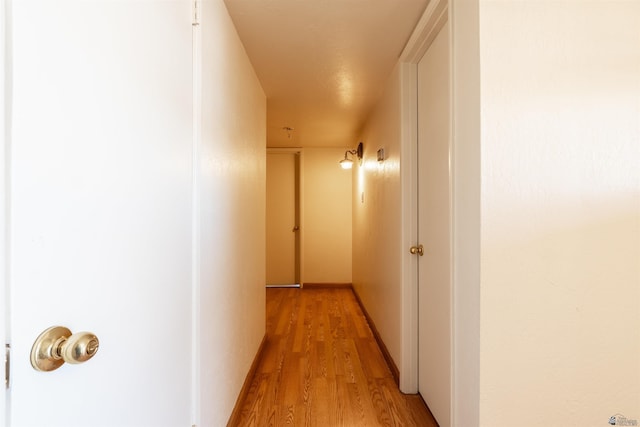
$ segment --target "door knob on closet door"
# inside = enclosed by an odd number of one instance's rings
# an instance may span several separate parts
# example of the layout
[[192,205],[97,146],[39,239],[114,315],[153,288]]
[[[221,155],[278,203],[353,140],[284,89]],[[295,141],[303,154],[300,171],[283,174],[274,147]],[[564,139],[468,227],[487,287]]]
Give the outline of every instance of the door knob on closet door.
[[66,362],[70,364],[77,364],[82,363],[90,359],[97,353],[99,346],[99,340],[93,333],[87,332],[80,332],[73,334],[68,328],[60,326],[54,326],[41,333],[33,344],[30,357],[32,366],[36,370],[46,372],[57,369]]
[[410,249],[410,253],[413,254],[417,254],[421,256],[425,255],[424,254],[424,249],[423,245],[419,245],[417,246],[412,246]]

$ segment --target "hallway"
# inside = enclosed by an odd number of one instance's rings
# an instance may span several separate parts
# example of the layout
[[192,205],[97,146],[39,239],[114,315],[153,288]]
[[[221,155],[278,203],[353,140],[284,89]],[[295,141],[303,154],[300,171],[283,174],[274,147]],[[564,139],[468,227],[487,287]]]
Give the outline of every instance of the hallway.
[[296,425],[329,427],[336,426],[432,426],[437,425],[420,397],[416,395],[403,395],[398,389],[351,289],[311,289],[267,288],[267,342],[246,399],[242,405],[239,426],[273,426]]

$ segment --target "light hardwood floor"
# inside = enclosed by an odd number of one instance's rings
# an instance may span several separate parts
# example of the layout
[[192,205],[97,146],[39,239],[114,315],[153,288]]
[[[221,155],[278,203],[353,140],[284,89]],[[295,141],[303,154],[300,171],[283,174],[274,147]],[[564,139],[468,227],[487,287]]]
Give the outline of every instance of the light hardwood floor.
[[351,289],[275,289],[267,289],[267,339],[263,353],[245,400],[240,406],[240,420],[237,426],[313,426],[322,427],[345,426],[438,426],[419,395],[402,395],[396,384]]

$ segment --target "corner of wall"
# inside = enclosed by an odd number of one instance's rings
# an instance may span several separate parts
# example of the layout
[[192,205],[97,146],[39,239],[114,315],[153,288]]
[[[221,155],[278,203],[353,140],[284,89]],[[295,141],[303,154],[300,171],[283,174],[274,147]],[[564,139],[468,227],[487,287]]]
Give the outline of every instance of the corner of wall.
[[478,0],[469,1],[451,0],[450,10],[452,55],[452,97],[453,193],[453,314],[452,425],[457,426],[478,426],[480,422],[480,211],[480,98],[479,13]]

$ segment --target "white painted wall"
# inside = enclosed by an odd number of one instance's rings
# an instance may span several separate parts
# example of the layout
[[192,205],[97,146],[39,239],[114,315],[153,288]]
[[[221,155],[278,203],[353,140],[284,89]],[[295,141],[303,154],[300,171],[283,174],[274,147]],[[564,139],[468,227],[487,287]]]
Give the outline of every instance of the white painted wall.
[[[363,130],[364,160],[362,167],[354,167],[353,199],[353,285],[377,328],[390,353],[401,372],[406,368],[402,363],[401,344],[402,252],[402,229],[400,157],[401,123],[401,67],[396,67],[390,77],[385,91]],[[381,147],[385,149],[386,159],[381,165],[376,161],[376,153]]]
[[351,205],[352,185],[352,173],[341,169],[338,162],[343,159],[345,150],[353,148],[305,148],[301,167],[303,176],[302,189],[303,240],[302,281],[308,283],[352,283],[352,209]]
[[620,414],[640,422],[640,1],[480,1],[481,128],[482,147],[481,260],[480,425],[490,426],[606,425],[611,415]]
[[199,398],[200,416],[199,426],[218,426],[226,424],[265,331],[265,255],[266,99],[222,0],[210,0],[202,4],[202,142],[200,148],[200,267],[201,292],[200,299],[200,346],[199,350],[201,390]]

